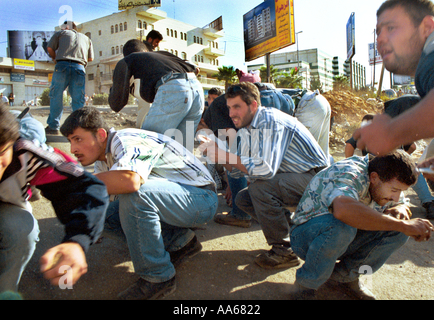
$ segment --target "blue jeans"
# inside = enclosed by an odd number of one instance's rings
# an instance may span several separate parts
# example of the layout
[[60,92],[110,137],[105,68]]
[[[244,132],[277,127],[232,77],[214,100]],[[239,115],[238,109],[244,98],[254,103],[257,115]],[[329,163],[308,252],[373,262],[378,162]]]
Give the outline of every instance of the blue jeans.
[[183,185],[168,181],[148,180],[137,192],[119,195],[119,213],[121,225],[126,237],[135,272],[146,281],[159,283],[170,280],[175,274],[175,269],[171,262],[169,253],[180,249],[193,239],[194,233],[190,228],[205,224],[213,218],[217,210],[218,202],[217,194],[213,191],[191,186]]
[[251,220],[251,216],[239,208],[238,207],[235,201],[236,195],[237,197],[238,192],[246,188],[247,186],[247,180],[244,176],[238,179],[236,178],[232,178],[229,172],[227,172],[228,182],[231,190],[232,196],[232,209],[230,213],[230,215],[237,219],[242,220]]
[[[42,123],[32,117],[30,113],[28,113],[19,121],[20,125],[20,136],[25,139],[33,141],[36,140],[42,143],[46,143],[46,137],[44,128]],[[21,111],[11,110],[10,112],[16,116],[20,115]]]
[[193,152],[194,146],[194,141],[196,130],[202,116],[204,108],[204,95],[202,86],[195,76],[190,79],[172,79],[159,87],[154,101],[142,125],[141,129],[152,131],[166,135],[173,138],[191,152]]
[[282,93],[276,90],[261,90],[260,93],[261,105],[265,107],[272,107],[280,110],[292,116],[294,113],[295,105],[293,101],[290,97],[286,98]]
[[434,201],[434,197],[433,197],[425,179],[421,173],[419,176],[416,184],[412,186],[413,189],[416,193],[418,197],[422,204]]
[[[360,275],[359,271],[362,266],[369,266],[373,273],[380,269],[390,256],[394,252],[407,242],[408,237],[402,233],[398,232],[365,231],[354,228],[338,220],[331,213],[310,219],[307,223],[291,227],[290,239],[292,248],[295,254],[305,261],[302,267],[296,271],[296,281],[306,288],[317,289],[330,278],[340,282],[351,282],[357,279]],[[337,259],[341,261],[336,264]]]
[[84,66],[80,64],[69,61],[58,61],[56,64],[49,93],[50,101],[50,113],[47,122],[48,126],[52,129],[59,129],[60,125],[60,120],[63,113],[63,92],[68,87],[72,100],[71,106],[73,111],[77,110],[83,107],[85,103],[85,81],[86,75]]
[[26,266],[33,254],[38,241],[39,229],[37,221],[29,211],[14,205],[7,203],[0,202],[0,293],[7,291],[17,292],[20,279],[23,272]]

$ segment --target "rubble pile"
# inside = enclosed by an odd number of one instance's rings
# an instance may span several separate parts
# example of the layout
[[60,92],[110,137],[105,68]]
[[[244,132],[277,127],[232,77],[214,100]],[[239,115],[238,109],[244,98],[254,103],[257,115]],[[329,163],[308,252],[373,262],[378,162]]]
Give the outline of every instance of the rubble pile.
[[367,99],[366,101],[349,91],[330,91],[322,94],[330,104],[334,119],[332,128],[330,132],[330,147],[332,152],[344,152],[345,142],[360,125],[362,117],[368,114],[374,114],[383,113],[384,103],[375,99]]

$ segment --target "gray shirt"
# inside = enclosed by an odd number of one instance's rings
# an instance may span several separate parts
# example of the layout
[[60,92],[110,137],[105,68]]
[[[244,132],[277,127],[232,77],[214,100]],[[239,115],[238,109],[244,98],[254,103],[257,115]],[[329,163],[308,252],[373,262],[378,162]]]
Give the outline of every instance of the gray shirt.
[[93,60],[94,56],[93,47],[91,40],[85,35],[74,30],[62,30],[55,33],[50,40],[47,46],[58,52],[56,52],[56,61],[68,60],[78,62],[86,66],[89,59]]

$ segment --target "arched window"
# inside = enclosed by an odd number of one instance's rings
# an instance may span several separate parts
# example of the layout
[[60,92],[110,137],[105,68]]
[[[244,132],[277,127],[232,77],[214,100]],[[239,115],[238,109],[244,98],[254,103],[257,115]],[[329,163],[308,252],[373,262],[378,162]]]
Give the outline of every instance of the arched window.
[[175,29],[174,34],[175,38],[177,38],[177,31]]
[[115,33],[114,32],[114,26],[112,24],[111,29],[111,34]]
[[147,30],[147,22],[145,21],[143,21],[143,28]]
[[112,54],[113,55],[115,55],[115,48],[113,47],[111,48]]
[[138,20],[138,28],[141,29],[142,28],[142,24],[141,20]]
[[124,22],[124,31],[127,31],[127,22]]
[[183,60],[187,60],[187,54],[184,52],[181,53],[181,57]]
[[116,46],[116,54],[119,54],[119,46]]
[[123,30],[123,23],[120,23],[119,26],[120,32],[124,31]]
[[118,26],[116,23],[115,28],[115,33],[118,33]]

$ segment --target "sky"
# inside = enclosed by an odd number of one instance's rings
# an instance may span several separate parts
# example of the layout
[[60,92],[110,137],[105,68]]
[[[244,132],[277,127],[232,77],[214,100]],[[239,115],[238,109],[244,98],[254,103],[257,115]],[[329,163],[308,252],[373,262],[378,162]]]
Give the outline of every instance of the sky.
[[[369,64],[368,57],[368,44],[374,42],[374,31],[376,24],[376,11],[384,0],[326,0],[294,0],[295,32],[303,32],[298,35],[298,46],[300,50],[317,48],[330,55],[346,58],[346,25],[351,13],[355,12],[355,31],[356,53],[353,59],[367,68],[367,84],[372,83],[372,68]],[[222,15],[225,37],[220,39],[220,49],[224,49],[226,53],[225,57],[219,58],[221,65],[247,70],[247,64],[257,64],[263,62],[262,58],[246,63],[244,59],[243,26],[243,15],[264,1],[262,0],[161,0],[162,4],[159,9],[166,12],[168,17],[199,27],[205,26]],[[25,0],[14,0],[8,5],[7,13],[2,15],[0,22],[0,56],[6,56],[7,38],[7,30],[19,30],[52,31],[59,25],[59,20],[63,21],[66,14],[72,14],[72,19],[79,23],[85,22],[118,12],[116,0],[47,0],[43,1]],[[389,87],[389,73],[385,71],[383,89]],[[296,51],[296,44],[275,52]],[[381,65],[376,65],[376,81],[380,79]]]

